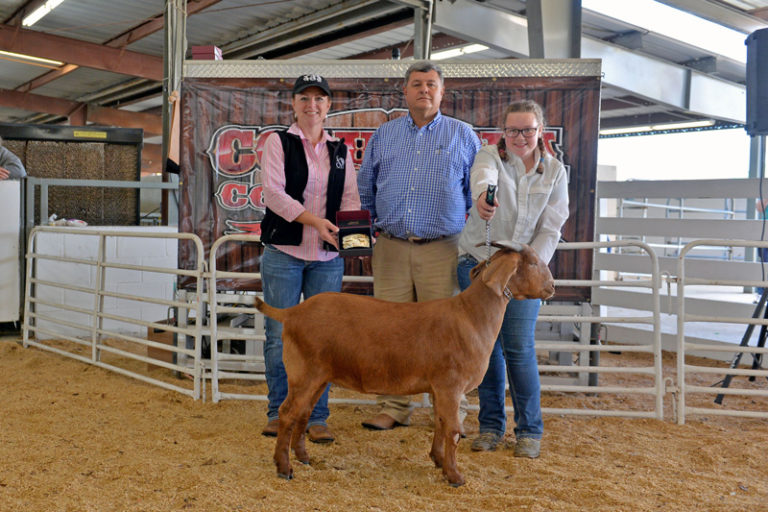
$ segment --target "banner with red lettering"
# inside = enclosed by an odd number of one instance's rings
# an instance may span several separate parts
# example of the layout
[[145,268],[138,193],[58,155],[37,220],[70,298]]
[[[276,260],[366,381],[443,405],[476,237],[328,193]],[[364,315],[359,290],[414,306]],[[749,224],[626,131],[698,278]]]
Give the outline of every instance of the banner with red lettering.
[[[207,252],[215,240],[226,234],[243,233],[258,236],[264,211],[259,163],[265,138],[273,131],[285,129],[292,123],[291,88],[297,73],[281,78],[217,77],[186,77],[182,85],[182,121],[180,230],[201,236]],[[570,217],[564,228],[563,238],[568,241],[591,241],[593,236],[597,141],[600,87],[599,73],[572,73],[568,76],[452,76],[451,64],[445,64],[445,91],[440,112],[470,123],[483,144],[495,144],[500,137],[503,111],[513,100],[529,98],[544,106],[546,117],[545,143],[548,150],[565,164],[569,174]],[[405,63],[400,63],[397,76],[349,77],[328,72],[327,65],[291,63],[292,68],[324,74],[333,90],[332,105],[326,124],[328,131],[345,141],[351,149],[356,167],[361,164],[368,140],[381,123],[408,114],[402,92]],[[255,243],[231,243],[219,250],[216,267],[221,270],[257,272],[261,247]],[[565,251],[557,253],[552,265],[556,278],[591,278],[592,260],[590,251]],[[220,280],[218,285],[221,290],[257,290],[260,284]],[[191,246],[182,243],[179,250],[180,268],[192,268],[195,255]],[[346,275],[367,274],[365,262],[356,258],[346,260]],[[588,290],[557,290],[559,300],[585,300]],[[368,292],[370,287],[345,285],[345,291]]]

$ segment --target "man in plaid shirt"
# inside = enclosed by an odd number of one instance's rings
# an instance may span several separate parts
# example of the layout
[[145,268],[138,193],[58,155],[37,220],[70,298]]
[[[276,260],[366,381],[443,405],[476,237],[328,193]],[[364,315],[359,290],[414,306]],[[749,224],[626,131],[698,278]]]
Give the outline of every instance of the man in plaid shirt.
[[[375,228],[379,233],[372,257],[375,297],[396,302],[424,301],[453,296],[458,290],[456,271],[458,252],[458,237],[472,204],[470,189],[470,169],[481,143],[469,124],[441,115],[440,106],[444,91],[443,71],[431,61],[419,61],[406,71],[404,93],[409,111],[407,115],[382,124],[370,138],[357,179],[362,208],[370,211]],[[362,423],[364,427],[375,430],[387,430],[408,424],[412,409],[409,396],[378,396],[381,413]]]

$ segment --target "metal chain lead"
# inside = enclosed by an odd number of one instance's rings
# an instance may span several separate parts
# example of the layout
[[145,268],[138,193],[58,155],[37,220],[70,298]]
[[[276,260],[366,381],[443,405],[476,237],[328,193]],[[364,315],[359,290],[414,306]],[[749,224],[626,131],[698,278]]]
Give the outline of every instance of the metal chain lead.
[[[493,207],[495,204],[495,197],[497,186],[493,184],[489,184],[486,193],[485,200],[487,204]],[[487,253],[486,266],[491,256],[490,222],[490,220],[486,220],[486,241]]]
[[487,253],[487,257],[486,261],[490,260],[491,254],[491,249],[490,228],[490,220],[486,221],[486,241]]

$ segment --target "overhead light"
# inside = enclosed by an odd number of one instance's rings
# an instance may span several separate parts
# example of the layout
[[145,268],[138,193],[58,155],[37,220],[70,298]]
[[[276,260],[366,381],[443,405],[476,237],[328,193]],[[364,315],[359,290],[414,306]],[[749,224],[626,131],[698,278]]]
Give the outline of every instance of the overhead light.
[[667,130],[674,130],[687,129],[709,127],[715,124],[715,120],[701,120],[695,121],[663,124],[655,125],[651,126],[652,130],[656,131]]
[[613,135],[644,132],[652,131],[652,127],[649,125],[645,126],[639,126],[623,128],[608,129],[600,130],[599,133],[601,135]]
[[715,124],[715,120],[701,120],[696,121],[651,125],[635,126],[631,127],[599,130],[599,135],[614,135],[649,132],[675,130],[679,130],[710,127]]
[[57,67],[62,66],[64,62],[48,59],[28,55],[4,51],[0,51],[0,58],[5,58],[8,60],[12,60],[25,63],[41,64],[47,67]]
[[431,60],[440,60],[458,57],[463,55],[475,53],[490,49],[486,46],[481,44],[470,44],[470,45],[449,49],[433,53],[431,56]]
[[47,0],[46,2],[24,18],[23,17],[22,24],[23,26],[28,27],[33,25],[59,5],[65,0]]
[[744,43],[747,34],[669,6],[653,0],[635,0],[631,2],[611,0],[582,0],[582,7],[606,16],[631,24],[635,26],[737,61],[746,64],[746,47]]

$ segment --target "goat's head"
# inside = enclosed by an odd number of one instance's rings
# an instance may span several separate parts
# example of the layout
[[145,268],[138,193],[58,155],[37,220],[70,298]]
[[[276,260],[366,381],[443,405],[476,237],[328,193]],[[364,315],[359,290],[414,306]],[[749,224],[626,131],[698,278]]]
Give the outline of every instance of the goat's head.
[[500,249],[487,262],[483,261],[473,268],[470,275],[473,280],[479,275],[485,284],[499,296],[503,294],[506,287],[515,299],[527,299],[538,298],[546,300],[552,297],[555,291],[553,278],[549,269],[530,246],[513,242],[492,242],[491,245]]

